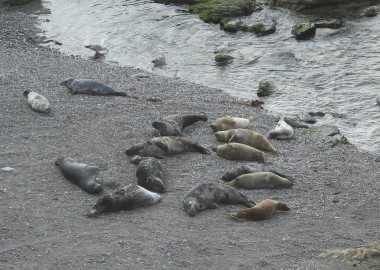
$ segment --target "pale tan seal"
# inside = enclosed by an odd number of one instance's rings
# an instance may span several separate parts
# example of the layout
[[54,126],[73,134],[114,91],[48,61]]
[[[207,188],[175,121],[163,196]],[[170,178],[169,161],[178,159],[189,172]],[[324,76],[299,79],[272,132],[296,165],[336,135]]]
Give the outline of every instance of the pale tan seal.
[[277,152],[277,149],[269,142],[265,136],[259,133],[252,130],[244,129],[241,128],[237,129],[231,129],[227,131],[221,131],[214,133],[218,141],[224,141],[222,142],[232,143],[232,142],[244,144],[255,148],[259,150],[271,152]]
[[247,189],[274,189],[289,188],[294,184],[289,180],[271,172],[256,172],[254,173],[243,174],[227,184],[231,185],[230,186]]
[[214,151],[220,156],[226,159],[231,160],[241,160],[250,161],[265,162],[264,153],[259,150],[250,146],[244,144],[236,143],[228,143],[219,146],[213,147],[212,150]]
[[45,113],[45,114],[50,112],[51,110],[50,104],[47,98],[41,95],[36,92],[28,90],[23,91],[23,95],[27,97],[27,101],[29,106],[34,110],[38,112]]
[[244,209],[237,212],[231,213],[230,214],[232,217],[237,218],[247,219],[253,221],[257,221],[269,219],[271,218],[274,212],[281,211],[289,211],[290,209],[286,204],[278,202],[278,201],[267,199],[265,199],[257,204],[250,208]]
[[236,117],[227,116],[216,119],[210,126],[214,132],[221,131],[229,130],[230,129],[243,128],[247,128],[250,122],[250,119]]

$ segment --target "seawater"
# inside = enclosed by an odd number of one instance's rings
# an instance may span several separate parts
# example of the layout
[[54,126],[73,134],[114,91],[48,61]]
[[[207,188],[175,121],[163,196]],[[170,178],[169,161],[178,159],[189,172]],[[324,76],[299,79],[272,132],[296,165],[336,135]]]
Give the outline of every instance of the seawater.
[[[271,9],[267,8],[241,19],[248,24],[259,22],[270,23],[273,18],[277,21],[277,29],[274,34],[260,38],[250,33],[227,33],[220,29],[219,25],[203,23],[196,15],[188,13],[185,5],[164,5],[145,0],[115,0],[111,1],[77,0],[50,0],[43,3],[50,10],[50,14],[40,15],[40,27],[48,38],[63,42],[59,49],[66,53],[91,57],[94,53],[83,46],[92,43],[104,45],[108,50],[104,60],[126,66],[132,66],[166,76],[175,76],[189,81],[223,89],[225,92],[244,99],[257,99],[256,92],[260,81],[265,79],[273,82],[277,87],[276,93],[264,99],[266,109],[274,114],[282,112],[287,116],[294,116],[303,112],[320,111],[327,113],[324,117],[318,119],[318,123],[336,125],[349,140],[360,148],[376,155],[380,154],[380,106],[376,104],[376,98],[380,93],[380,16],[369,18],[345,19],[341,30],[318,29],[315,39],[307,41],[296,41],[291,35],[291,28],[295,23],[306,22],[315,18],[293,13],[286,9]],[[214,50],[226,40],[229,44],[230,50],[229,54],[234,57],[233,62],[225,66],[217,66],[214,61]],[[165,55],[167,65],[155,69],[151,61],[161,55]]]

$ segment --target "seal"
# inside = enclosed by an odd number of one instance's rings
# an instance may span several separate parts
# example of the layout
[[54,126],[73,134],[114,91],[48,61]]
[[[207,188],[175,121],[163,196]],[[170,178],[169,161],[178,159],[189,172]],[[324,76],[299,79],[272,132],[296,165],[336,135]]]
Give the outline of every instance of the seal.
[[239,191],[233,188],[228,187],[227,185],[223,185],[211,183],[202,183],[197,185],[188,191],[185,196],[182,203],[184,208],[185,212],[191,216],[194,216],[198,213],[206,209],[212,209],[217,207],[217,204],[241,204],[251,208],[255,203],[249,199]]
[[210,151],[191,140],[176,136],[163,136],[153,138],[143,143],[137,144],[133,146],[126,150],[126,154],[129,156],[139,155],[144,157],[148,157],[163,158],[166,156],[170,156],[180,154],[187,152],[199,152],[203,154],[210,154]]
[[110,195],[106,195],[100,198],[96,203],[93,208],[88,215],[93,216],[108,212],[115,212],[128,210],[132,210],[137,208],[155,204],[161,201],[161,196],[142,187],[138,185],[130,184],[116,191]]
[[250,146],[244,144],[236,143],[229,143],[214,147],[211,149],[214,151],[220,156],[226,159],[231,160],[241,160],[250,161],[265,162],[265,159],[263,154],[264,153],[259,150]]
[[102,187],[103,181],[99,174],[99,170],[100,171],[98,167],[76,162],[76,161],[70,158],[60,158],[54,163],[59,167],[61,172],[66,179],[77,185],[85,191],[91,194],[96,194],[102,191]]
[[66,86],[69,90],[72,95],[76,94],[99,95],[110,95],[130,97],[127,93],[123,92],[118,92],[109,86],[99,81],[88,79],[75,79],[70,77],[60,83],[60,85]]
[[164,193],[166,190],[166,184],[163,180],[163,168],[161,162],[155,158],[151,157],[143,157],[136,155],[131,158],[131,162],[138,165],[136,172],[137,179],[137,183],[141,186],[151,191],[160,193]]
[[244,209],[240,211],[232,213],[230,213],[231,216],[235,218],[240,218],[249,220],[253,221],[257,221],[269,219],[271,218],[274,212],[281,211],[288,211],[291,209],[285,204],[274,200],[266,199],[257,204],[250,208]]
[[294,181],[293,177],[287,176],[281,173],[274,169],[268,168],[264,166],[257,164],[245,164],[237,167],[231,170],[226,172],[222,177],[223,182],[229,182],[240,176],[244,174],[259,172],[271,172],[281,177],[286,178],[292,182],[294,182]]
[[286,178],[280,177],[279,175],[269,172],[257,172],[253,173],[244,174],[238,177],[232,181],[227,184],[231,186],[239,188],[250,189],[274,189],[289,188],[294,184]]
[[200,121],[207,122],[208,118],[206,114],[201,112],[202,113],[197,113],[181,115],[182,114],[171,115],[163,118],[162,120],[153,122],[152,125],[155,129],[159,131],[161,137],[162,136],[182,136],[182,130],[188,126]]
[[285,122],[283,114],[279,114],[280,119],[277,124],[275,128],[268,133],[268,138],[273,139],[285,140],[290,138],[293,136],[294,132],[292,127]]
[[27,97],[27,101],[30,107],[34,110],[41,113],[48,113],[52,110],[51,109],[49,102],[47,98],[35,92],[29,90],[25,90],[23,93],[24,96]]
[[259,150],[271,152],[277,152],[277,149],[269,142],[265,136],[259,133],[252,130],[244,129],[240,128],[238,129],[231,129],[227,131],[219,131],[215,133],[218,141],[223,141],[228,143],[232,143],[232,142],[244,144],[255,148]]
[[99,44],[88,44],[90,45],[85,45],[85,48],[87,48],[95,52],[96,55],[102,54],[106,52],[108,50],[105,47]]
[[236,117],[227,116],[216,119],[210,126],[214,132],[221,131],[229,130],[230,129],[243,128],[247,128],[250,122],[250,119]]

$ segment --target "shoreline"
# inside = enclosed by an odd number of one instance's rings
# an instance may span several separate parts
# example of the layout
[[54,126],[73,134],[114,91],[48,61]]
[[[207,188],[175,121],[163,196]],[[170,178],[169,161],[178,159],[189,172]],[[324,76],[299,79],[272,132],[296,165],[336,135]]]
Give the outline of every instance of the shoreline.
[[[265,111],[245,106],[242,101],[217,89],[152,74],[147,79],[137,80],[132,76],[142,71],[129,67],[124,67],[64,55],[55,50],[39,47],[26,40],[28,34],[35,33],[34,18],[14,11],[27,11],[27,7],[1,6],[0,20],[4,26],[1,30],[0,94],[2,99],[1,141],[4,146],[0,162],[0,167],[10,166],[16,169],[15,174],[0,172],[1,219],[0,226],[3,233],[1,269],[46,269],[54,267],[69,269],[101,268],[126,269],[250,269],[254,266],[264,269],[364,269],[365,265],[356,268],[339,259],[320,259],[315,257],[326,249],[345,249],[378,240],[379,204],[380,184],[378,180],[379,168],[370,154],[359,150],[355,146],[341,144],[333,148],[310,140],[306,130],[295,129],[295,138],[289,141],[271,141],[280,150],[278,154],[266,154],[267,160],[281,172],[292,176],[296,182],[293,188],[282,190],[240,190],[256,202],[266,198],[277,199],[289,205],[291,209],[288,213],[279,213],[270,220],[262,222],[237,222],[227,217],[227,213],[243,208],[238,205],[222,205],[217,209],[204,211],[195,217],[188,216],[181,207],[182,198],[191,187],[202,182],[223,183],[220,179],[224,172],[246,162],[225,161],[214,154],[208,155],[193,153],[166,158],[162,162],[171,186],[159,204],[127,212],[105,215],[90,220],[84,216],[99,197],[87,194],[65,181],[53,163],[60,156],[69,156],[81,162],[99,166],[106,184],[126,185],[135,181],[135,166],[130,163],[124,151],[128,146],[147,140],[153,136],[152,121],[174,113],[205,111],[209,118],[208,123],[198,123],[184,130],[184,136],[192,139],[209,149],[217,143],[209,126],[212,120],[227,114],[244,117],[256,117],[249,127],[265,134],[278,122]],[[160,97],[162,101],[156,103],[119,97],[72,96],[59,82],[68,77],[100,79],[120,91],[145,98]],[[49,98],[53,111],[51,116],[44,116],[30,110],[21,92],[29,88]]]

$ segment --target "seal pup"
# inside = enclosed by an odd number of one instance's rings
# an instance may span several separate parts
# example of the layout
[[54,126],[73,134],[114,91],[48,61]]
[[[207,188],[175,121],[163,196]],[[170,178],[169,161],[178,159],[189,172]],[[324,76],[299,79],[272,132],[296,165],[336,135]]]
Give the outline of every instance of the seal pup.
[[143,157],[136,155],[131,158],[131,162],[138,165],[136,172],[137,182],[140,186],[152,191],[160,193],[165,193],[166,189],[163,179],[163,168],[161,162],[155,158],[151,157]]
[[68,180],[77,185],[85,191],[91,194],[96,194],[102,191],[102,187],[103,181],[99,173],[100,169],[98,167],[76,162],[74,159],[68,158],[59,158],[55,163],[59,168],[64,177]]
[[269,168],[267,168],[261,165],[257,164],[246,164],[238,166],[237,167],[231,170],[226,172],[222,177],[223,182],[229,182],[240,176],[244,174],[259,172],[265,172],[265,171],[274,173],[281,177],[286,178],[290,181],[294,183],[294,179],[291,177],[278,172],[277,170]]
[[256,172],[252,173],[244,174],[240,176],[228,183],[230,186],[239,188],[250,189],[274,189],[289,188],[294,184],[289,180],[271,172]]
[[245,219],[253,221],[257,221],[269,219],[271,218],[274,212],[281,211],[288,211],[291,209],[285,204],[274,200],[266,199],[264,200],[263,200],[257,204],[250,208],[244,209],[237,212],[230,213],[231,217]]
[[184,208],[185,212],[191,216],[195,216],[199,212],[206,209],[211,209],[216,208],[218,203],[223,204],[241,204],[251,208],[255,203],[247,198],[247,197],[237,190],[229,187],[225,185],[216,184],[212,183],[202,183],[197,185],[188,191],[185,196],[182,203]]
[[212,150],[222,157],[229,160],[241,160],[250,161],[265,162],[264,153],[259,150],[250,146],[244,144],[238,143],[229,143],[221,145],[212,148]]
[[232,142],[244,144],[255,148],[259,150],[271,152],[277,152],[277,149],[269,142],[265,136],[259,133],[252,130],[244,129],[240,128],[238,129],[231,129],[227,131],[219,131],[215,133],[218,141],[223,141],[228,143],[232,143]]
[[41,113],[48,113],[52,110],[51,109],[49,102],[47,98],[41,95],[36,92],[28,90],[25,90],[23,93],[24,96],[27,97],[27,101],[30,107],[34,110]]
[[137,185],[130,184],[116,191],[111,195],[106,195],[100,198],[96,203],[93,208],[88,215],[92,216],[107,212],[115,212],[127,210],[132,210],[137,208],[155,204],[161,201],[161,196],[142,187]]
[[118,92],[114,90],[114,89],[102,82],[94,80],[88,79],[75,79],[71,77],[70,77],[60,83],[60,85],[66,86],[71,94],[76,94],[99,95],[110,95],[121,96],[132,97],[127,94],[128,93],[122,92]]
[[148,157],[163,158],[166,156],[170,156],[180,154],[187,152],[199,152],[203,154],[210,154],[210,151],[191,140],[176,136],[163,136],[153,138],[143,143],[137,144],[133,146],[126,150],[126,154],[129,156],[139,155],[144,157]]
[[268,138],[275,139],[284,140],[288,139],[292,137],[294,133],[293,128],[285,122],[284,117],[284,116],[282,113],[278,115],[280,118],[275,128],[268,133]]
[[187,114],[183,115],[181,114],[171,115],[163,118],[162,120],[153,122],[152,125],[155,129],[159,131],[161,137],[162,136],[182,136],[182,130],[188,126],[200,121],[207,122],[208,118],[206,114],[201,112],[202,113]]
[[227,116],[216,119],[210,126],[214,132],[221,131],[229,130],[230,129],[243,128],[247,128],[249,124],[251,119],[235,117]]

